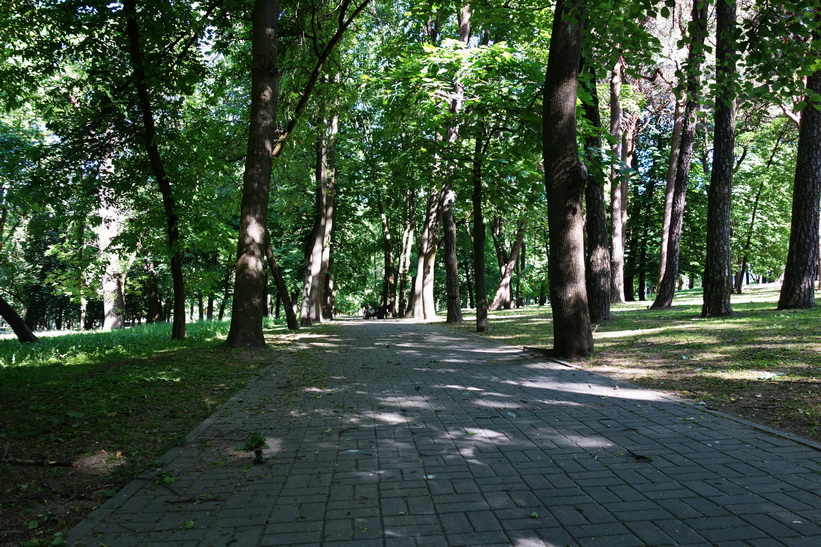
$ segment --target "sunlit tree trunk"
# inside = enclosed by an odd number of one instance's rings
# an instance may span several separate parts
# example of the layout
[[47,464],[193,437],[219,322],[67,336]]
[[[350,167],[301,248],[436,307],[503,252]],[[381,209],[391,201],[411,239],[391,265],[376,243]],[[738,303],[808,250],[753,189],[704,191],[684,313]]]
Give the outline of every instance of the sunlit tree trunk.
[[545,186],[548,204],[550,293],[553,316],[554,354],[564,357],[579,357],[591,355],[593,349],[593,340],[585,284],[585,277],[582,197],[587,173],[579,160],[576,136],[576,105],[584,3],[580,0],[558,0],[555,11],[544,90],[543,139],[543,152],[545,172]]
[[610,276],[611,284],[610,296],[613,303],[621,303],[625,302],[624,291],[624,263],[625,233],[624,214],[626,185],[622,174],[621,163],[621,139],[622,111],[621,96],[622,74],[622,60],[620,59],[612,70],[609,83],[610,93],[610,132],[612,160],[614,162],[611,168],[611,191],[610,195],[611,213],[611,237],[612,241],[610,250],[611,272]]
[[250,124],[243,185],[237,259],[230,332],[227,343],[233,347],[261,347],[265,345],[262,322],[266,312],[265,291],[266,278],[264,269],[265,241],[273,147],[275,140],[279,74],[277,43],[279,0],[255,0],[252,18],[252,52]]
[[409,282],[409,274],[411,255],[413,246],[414,232],[414,221],[416,214],[416,194],[414,189],[409,188],[404,192],[403,199],[403,212],[402,214],[403,226],[399,266],[399,317],[407,317],[409,310],[407,299],[407,290]]
[[438,244],[438,237],[440,222],[440,201],[437,189],[432,188],[429,193],[426,210],[425,221],[420,239],[413,299],[413,317],[425,320],[435,318],[434,285],[434,268]]

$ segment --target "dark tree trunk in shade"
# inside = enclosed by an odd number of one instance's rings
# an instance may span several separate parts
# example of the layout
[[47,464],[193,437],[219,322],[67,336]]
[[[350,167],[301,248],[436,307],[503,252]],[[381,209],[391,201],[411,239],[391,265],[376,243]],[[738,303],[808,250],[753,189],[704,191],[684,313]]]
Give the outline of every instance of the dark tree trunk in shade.
[[483,212],[483,203],[482,164],[486,145],[481,134],[477,136],[475,141],[472,172],[473,186],[472,200],[473,210],[473,249],[476,315],[476,332],[485,332],[488,328],[488,306],[485,267],[486,258],[485,254],[486,238],[486,231]]
[[586,232],[586,286],[588,298],[588,306],[591,322],[598,323],[610,317],[610,300],[611,280],[609,239],[604,188],[605,174],[597,157],[602,147],[602,140],[600,136],[601,124],[594,66],[591,59],[582,58],[583,69],[589,77],[585,79],[589,100],[584,102],[584,113],[589,123],[593,126],[594,130],[586,139],[585,144],[588,158],[597,158],[588,162],[589,177],[585,186]]
[[695,138],[697,116],[699,108],[700,72],[704,57],[703,45],[707,32],[707,22],[708,2],[695,2],[692,11],[692,26],[694,34],[691,38],[691,48],[686,68],[687,80],[687,100],[685,109],[680,151],[678,158],[672,202],[665,268],[652,309],[665,309],[671,307],[676,289],[679,270],[680,244],[687,188]]
[[383,286],[382,305],[388,305],[389,313],[392,317],[397,317],[397,296],[396,269],[395,264],[393,239],[383,201],[381,191],[378,196],[378,204],[382,228],[384,251],[384,277]]
[[265,239],[265,249],[267,261],[277,289],[277,318],[279,315],[279,305],[281,301],[284,305],[287,325],[290,330],[298,330],[299,325],[293,305],[284,279],[280,268],[274,254],[269,233],[266,230]]
[[[821,112],[815,108],[812,99],[807,97],[808,105],[801,113],[798,148],[793,192],[790,240],[784,277],[777,309],[807,309],[815,306],[814,281],[816,274],[819,249],[819,202],[821,198]],[[821,70],[816,70],[808,79],[807,88],[815,94],[821,94]],[[815,44],[821,38],[816,34],[813,40]],[[816,13],[816,22],[821,18],[821,14]]]
[[731,221],[731,196],[734,164],[735,120],[735,94],[733,88],[736,79],[734,33],[736,25],[736,6],[734,0],[717,2],[717,75],[717,89],[714,120],[714,146],[710,185],[708,189],[708,203],[706,237],[706,259],[703,283],[704,297],[701,317],[733,315],[730,297],[732,289],[731,255],[730,251]]
[[489,308],[490,310],[511,309],[513,305],[512,281],[518,259],[523,246],[527,225],[527,221],[522,221],[518,228],[515,241],[510,253],[504,252],[505,262],[501,265],[500,278],[500,283],[493,300]]
[[456,224],[453,209],[456,194],[449,184],[443,189],[442,220],[444,232],[446,283],[447,305],[446,323],[462,323],[460,288],[458,272],[458,261],[456,253]]
[[137,0],[125,0],[123,4],[129,42],[129,52],[133,67],[135,82],[144,132],[145,146],[152,172],[157,182],[162,198],[167,227],[167,236],[171,259],[171,268],[173,292],[173,312],[172,339],[179,340],[186,338],[185,290],[182,266],[184,253],[178,223],[177,204],[172,192],[171,183],[166,171],[157,143],[157,134],[153,110],[149,99],[147,75],[140,44],[140,31],[137,19]]
[[[550,297],[553,316],[554,354],[564,357],[583,357],[593,352],[593,340],[585,286],[584,242],[583,237],[584,224],[582,202],[586,173],[578,157],[576,127],[576,107],[581,41],[582,2],[577,0],[565,1],[559,0],[556,5],[544,90],[543,139],[543,152],[545,172],[545,186],[548,204]],[[565,18],[565,12],[572,12],[570,17]]]
[[261,347],[265,345],[262,320],[266,313],[265,290],[266,277],[264,268],[266,231],[270,180],[273,159],[271,151],[275,140],[279,74],[277,43],[279,8],[279,0],[255,0],[252,18],[252,68],[250,124],[241,205],[240,231],[234,295],[228,344],[233,347]]
[[0,315],[9,325],[15,333],[18,339],[22,343],[31,343],[39,341],[27,324],[4,298],[0,295]]

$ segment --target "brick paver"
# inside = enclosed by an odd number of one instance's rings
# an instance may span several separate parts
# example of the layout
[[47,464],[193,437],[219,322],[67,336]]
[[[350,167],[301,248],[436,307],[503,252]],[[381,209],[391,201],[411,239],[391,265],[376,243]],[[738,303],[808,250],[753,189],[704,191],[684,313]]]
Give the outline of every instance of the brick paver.
[[[539,355],[433,325],[390,321],[336,322],[325,335],[304,331],[295,345],[160,460],[160,466],[134,481],[71,531],[69,545],[232,545],[425,546],[450,545],[821,545],[821,447],[668,399],[659,394],[546,360]],[[253,454],[239,449],[255,431],[267,438],[263,463],[255,464]]]

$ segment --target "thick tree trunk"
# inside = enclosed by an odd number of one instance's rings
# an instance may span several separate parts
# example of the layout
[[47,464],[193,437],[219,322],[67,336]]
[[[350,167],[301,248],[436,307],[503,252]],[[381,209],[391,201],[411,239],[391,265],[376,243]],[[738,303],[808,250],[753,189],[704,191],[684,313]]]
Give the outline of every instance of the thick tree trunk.
[[486,332],[488,328],[488,304],[485,269],[486,265],[485,249],[486,245],[486,231],[483,210],[483,197],[482,164],[487,145],[483,141],[481,135],[477,135],[474,148],[473,167],[472,173],[473,183],[472,203],[473,207],[473,251],[475,288],[476,322],[476,332]]
[[730,241],[731,223],[731,197],[734,163],[735,121],[735,93],[733,89],[736,77],[735,60],[735,45],[736,9],[735,0],[717,2],[717,91],[716,95],[713,161],[708,198],[705,271],[703,281],[704,299],[701,317],[733,315],[730,299],[732,284]]
[[456,253],[456,224],[453,209],[456,194],[449,184],[443,189],[442,206],[442,222],[444,230],[445,259],[446,279],[447,311],[446,323],[461,323],[463,320],[461,312],[461,306],[460,285],[458,271],[458,261]]
[[[778,303],[778,309],[807,309],[815,306],[814,279],[816,274],[819,249],[819,201],[821,201],[821,112],[815,108],[816,104],[814,99],[807,97],[808,106],[801,112],[798,149],[794,182],[790,239],[788,253],[783,282]],[[821,93],[821,70],[816,70],[808,79],[807,88],[816,95]],[[821,39],[816,34],[814,43]]]
[[677,166],[670,221],[665,272],[658,289],[658,293],[651,309],[665,309],[671,306],[675,293],[679,267],[680,243],[687,188],[694,144],[699,103],[700,72],[704,57],[703,46],[707,31],[707,22],[708,2],[695,2],[692,11],[694,34],[691,38],[691,46],[687,69],[687,100],[684,117],[684,127],[682,132],[681,143]]
[[[544,90],[543,147],[550,245],[549,266],[551,305],[553,313],[554,353],[563,357],[585,357],[593,352],[593,340],[585,286],[584,244],[583,237],[584,225],[582,201],[586,172],[578,157],[576,134],[576,106],[583,14],[583,4],[580,0],[558,1],[555,12]],[[566,11],[571,15],[565,20]]]
[[265,343],[262,325],[266,311],[265,292],[266,277],[264,267],[266,230],[270,179],[272,167],[272,150],[275,140],[279,74],[277,43],[279,8],[279,0],[256,0],[252,17],[252,91],[249,135],[243,184],[240,225],[234,294],[228,344],[233,347],[263,347]]
[[38,339],[26,322],[22,319],[8,302],[0,295],[0,315],[12,328],[21,343],[30,343],[37,342]]
[[489,308],[491,310],[510,309],[513,307],[512,280],[521,249],[523,245],[527,226],[527,221],[522,221],[518,228],[515,241],[509,254],[506,253],[506,260],[501,269],[500,276],[500,284],[496,292],[493,300]]
[[589,102],[585,101],[583,106],[586,117],[595,130],[587,138],[585,146],[589,160],[587,169],[591,175],[585,185],[586,231],[587,238],[586,255],[586,286],[590,319],[594,324],[610,318],[610,301],[611,279],[609,241],[604,190],[605,175],[602,169],[600,157],[602,145],[598,95],[595,84],[596,80],[592,59],[583,58],[582,63],[589,76],[587,80]]
[[135,84],[139,101],[144,131],[145,146],[153,174],[157,181],[162,198],[166,220],[168,244],[171,255],[171,267],[173,291],[173,305],[174,313],[172,329],[172,339],[179,340],[186,338],[185,295],[185,287],[182,267],[184,254],[182,238],[179,231],[177,205],[172,192],[171,181],[167,175],[157,143],[155,120],[148,93],[148,81],[140,45],[140,33],[137,17],[136,0],[124,0],[123,5],[127,20],[127,33],[129,41],[129,51],[133,68]]

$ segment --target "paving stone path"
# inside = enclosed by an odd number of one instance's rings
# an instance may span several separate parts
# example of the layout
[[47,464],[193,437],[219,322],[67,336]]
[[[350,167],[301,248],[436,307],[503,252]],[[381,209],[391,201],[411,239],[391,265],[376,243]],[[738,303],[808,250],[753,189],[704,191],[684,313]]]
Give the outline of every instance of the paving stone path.
[[[295,345],[160,460],[161,467],[139,477],[70,532],[69,545],[213,545],[217,546],[318,545],[384,546],[493,545],[533,546],[546,545],[617,546],[640,545],[821,545],[821,447],[683,404],[649,391],[549,361],[536,354],[428,324],[387,321],[334,323],[326,335],[304,330]],[[267,441],[260,453],[242,449],[257,433]]]

